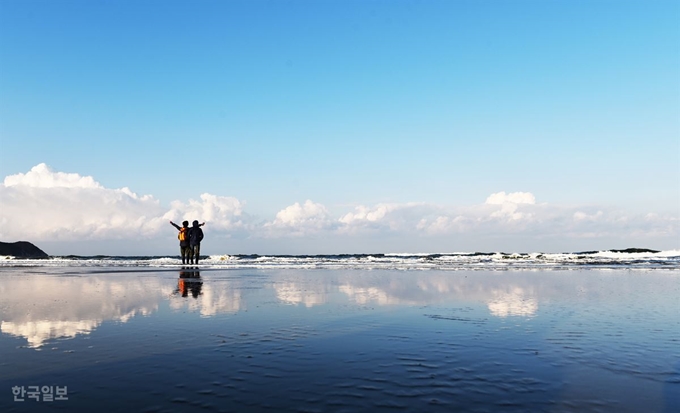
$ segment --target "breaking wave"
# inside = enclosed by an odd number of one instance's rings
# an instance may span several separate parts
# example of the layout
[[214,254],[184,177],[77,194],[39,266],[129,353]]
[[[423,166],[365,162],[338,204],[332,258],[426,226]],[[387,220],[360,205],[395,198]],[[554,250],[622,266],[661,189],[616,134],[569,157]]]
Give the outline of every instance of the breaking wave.
[[[324,269],[379,269],[402,270],[511,270],[553,269],[557,270],[590,268],[595,269],[680,269],[680,250],[658,251],[643,249],[594,251],[563,253],[544,253],[462,252],[439,254],[424,253],[420,254],[396,253],[320,255],[213,255],[201,257],[200,268],[242,269],[247,268]],[[182,265],[179,256],[54,256],[44,259],[22,259],[4,256],[0,257],[0,267],[23,267],[27,266],[44,267],[176,267]]]

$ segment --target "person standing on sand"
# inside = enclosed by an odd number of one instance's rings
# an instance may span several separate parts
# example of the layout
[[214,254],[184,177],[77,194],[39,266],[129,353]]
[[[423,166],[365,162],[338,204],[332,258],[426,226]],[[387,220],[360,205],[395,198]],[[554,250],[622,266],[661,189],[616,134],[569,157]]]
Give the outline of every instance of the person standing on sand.
[[180,253],[182,260],[182,264],[186,264],[189,260],[189,255],[190,251],[189,244],[189,232],[188,221],[182,221],[182,228],[170,220],[170,224],[174,226],[179,232],[178,237],[180,245]]
[[195,259],[195,264],[199,264],[200,252],[200,243],[204,237],[203,232],[200,227],[205,224],[205,222],[199,225],[198,220],[193,220],[192,227],[189,231],[189,242],[191,254],[191,264],[194,264]]
[[[190,229],[188,226],[188,221],[182,221],[182,228],[170,220],[170,224],[174,226],[179,232],[178,237],[180,244],[180,253],[182,260],[182,264],[189,264],[192,257],[191,252],[189,234]],[[204,223],[200,225],[204,225]]]

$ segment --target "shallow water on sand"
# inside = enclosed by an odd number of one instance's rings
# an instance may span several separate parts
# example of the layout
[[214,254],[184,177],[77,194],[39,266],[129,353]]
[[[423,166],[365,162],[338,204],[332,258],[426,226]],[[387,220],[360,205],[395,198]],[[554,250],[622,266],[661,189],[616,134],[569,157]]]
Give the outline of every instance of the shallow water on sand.
[[[147,268],[1,268],[0,411],[299,411],[304,412],[367,411],[536,411],[671,412],[680,404],[680,271],[581,270],[569,271],[463,271],[261,270],[151,270]],[[45,394],[15,402],[14,392],[31,386],[66,387],[68,400],[45,401]]]

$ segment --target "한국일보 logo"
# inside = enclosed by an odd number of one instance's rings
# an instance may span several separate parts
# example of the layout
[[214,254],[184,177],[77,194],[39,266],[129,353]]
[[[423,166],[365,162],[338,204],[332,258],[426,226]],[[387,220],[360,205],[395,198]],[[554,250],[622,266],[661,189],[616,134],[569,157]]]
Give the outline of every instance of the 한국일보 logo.
[[27,400],[49,402],[68,400],[67,393],[67,386],[59,387],[61,386],[14,386],[11,388],[15,403],[16,402],[23,402]]

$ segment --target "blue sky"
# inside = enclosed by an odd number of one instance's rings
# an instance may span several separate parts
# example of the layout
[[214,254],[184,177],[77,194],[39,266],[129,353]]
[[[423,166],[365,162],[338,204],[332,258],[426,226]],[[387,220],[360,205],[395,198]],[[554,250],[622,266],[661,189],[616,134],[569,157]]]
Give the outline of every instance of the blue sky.
[[[135,213],[146,219],[193,214],[212,223],[215,252],[347,252],[355,248],[390,251],[484,249],[576,250],[620,247],[619,242],[667,249],[680,247],[680,5],[674,1],[509,1],[114,1],[2,1],[0,5],[0,178],[25,175],[40,163],[48,166],[39,175],[66,173],[94,179],[118,204],[121,217],[139,226]],[[105,231],[123,224],[99,212],[108,195],[91,195],[92,205],[77,201],[79,192],[60,198],[34,179],[2,185],[1,238],[8,241],[32,237],[64,253],[85,251],[84,240],[95,242],[101,253],[141,249],[125,234]],[[25,207],[28,203],[81,214],[49,214],[60,225],[43,224],[43,230],[32,228]],[[144,250],[163,252],[173,242],[159,225],[130,237],[149,237]],[[387,205],[386,214],[369,221],[368,232],[355,231],[343,218],[360,210],[378,210]],[[135,200],[112,196],[121,188],[153,198],[158,210],[128,208]],[[609,226],[596,232],[587,226],[554,226],[584,214],[595,217]],[[439,228],[436,236],[421,231],[440,217],[485,224]],[[491,205],[525,214],[503,221],[482,214]],[[512,207],[486,203],[491,195],[503,192]]]

